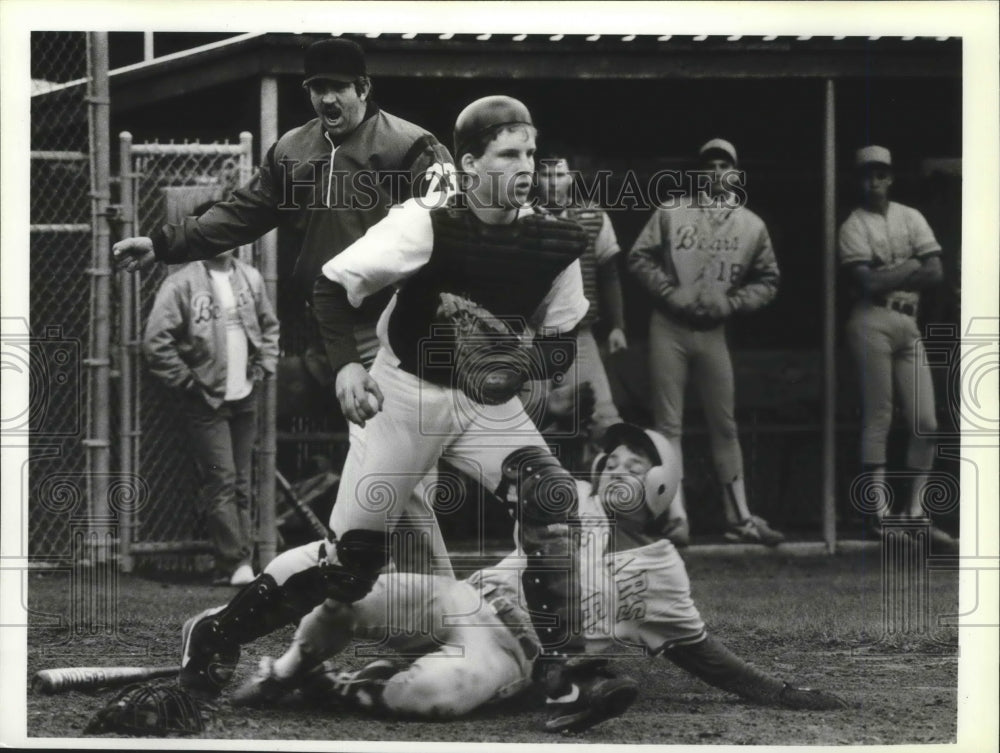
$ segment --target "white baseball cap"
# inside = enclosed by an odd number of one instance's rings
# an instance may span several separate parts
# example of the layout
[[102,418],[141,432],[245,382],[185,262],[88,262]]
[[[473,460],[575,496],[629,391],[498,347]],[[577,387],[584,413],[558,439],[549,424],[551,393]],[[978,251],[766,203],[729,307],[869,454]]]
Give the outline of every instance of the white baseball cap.
[[734,166],[737,164],[737,153],[735,148],[731,142],[720,138],[713,138],[705,143],[699,150],[699,156],[703,156],[706,152],[713,151],[719,151],[723,152],[729,156]]
[[886,147],[875,145],[868,145],[857,150],[855,163],[858,168],[871,164],[880,164],[891,167],[892,164],[890,151]]

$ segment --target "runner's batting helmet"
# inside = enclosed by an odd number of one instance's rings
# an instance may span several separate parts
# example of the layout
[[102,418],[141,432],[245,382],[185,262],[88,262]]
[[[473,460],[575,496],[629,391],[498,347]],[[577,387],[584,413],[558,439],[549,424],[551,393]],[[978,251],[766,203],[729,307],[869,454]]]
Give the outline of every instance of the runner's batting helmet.
[[644,500],[654,519],[668,508],[677,490],[680,480],[680,475],[676,455],[666,439],[658,432],[643,429],[635,425],[627,423],[620,423],[610,427],[606,432],[601,442],[603,453],[595,458],[592,467],[596,483],[606,466],[608,454],[620,445],[624,444],[641,449],[649,456],[653,464],[644,478]]

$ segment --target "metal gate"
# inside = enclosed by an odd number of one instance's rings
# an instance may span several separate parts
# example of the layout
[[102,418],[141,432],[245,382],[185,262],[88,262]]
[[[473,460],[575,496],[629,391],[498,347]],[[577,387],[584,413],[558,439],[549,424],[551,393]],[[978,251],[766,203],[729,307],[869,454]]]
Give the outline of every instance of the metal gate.
[[[172,565],[186,569],[206,568],[210,543],[195,536],[201,530],[196,511],[197,480],[193,471],[194,465],[186,447],[184,429],[175,408],[176,397],[143,369],[140,348],[142,332],[161,282],[178,267],[155,266],[149,271],[121,277],[118,312],[120,378],[118,448],[122,470],[140,477],[149,495],[148,503],[121,521],[122,568],[129,572],[139,558],[157,558],[158,569]],[[238,143],[134,143],[126,131],[119,136],[122,236],[149,235],[164,223],[179,221],[204,202],[218,200],[249,180],[252,169],[252,136],[242,132]],[[252,246],[239,249],[240,259],[259,266]],[[260,474],[255,472],[253,487],[256,493]]]

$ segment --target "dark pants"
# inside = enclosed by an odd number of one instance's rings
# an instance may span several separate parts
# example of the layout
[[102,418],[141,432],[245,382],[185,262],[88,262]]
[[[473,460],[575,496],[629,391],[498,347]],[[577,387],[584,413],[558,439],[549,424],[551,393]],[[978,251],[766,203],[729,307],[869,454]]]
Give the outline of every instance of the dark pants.
[[200,516],[204,523],[207,535],[213,546],[217,571],[232,572],[241,563],[250,561],[254,535],[252,523],[250,485],[253,446],[257,436],[257,387],[244,399],[224,403],[216,410],[199,398],[186,395],[181,401],[191,444],[191,451],[199,471],[200,495]]

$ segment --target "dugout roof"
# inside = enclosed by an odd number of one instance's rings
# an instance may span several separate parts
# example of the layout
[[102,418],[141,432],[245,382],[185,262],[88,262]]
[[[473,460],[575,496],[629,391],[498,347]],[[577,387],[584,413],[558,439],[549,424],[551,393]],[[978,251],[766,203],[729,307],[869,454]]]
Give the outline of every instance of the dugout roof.
[[[372,78],[389,77],[468,79],[485,78],[538,79],[712,79],[890,77],[951,78],[961,73],[961,40],[953,37],[850,37],[728,36],[501,34],[345,34],[364,45]],[[304,46],[326,35],[262,32],[239,35],[112,70],[110,75],[114,109],[123,110],[202,89],[267,75],[300,75]]]

